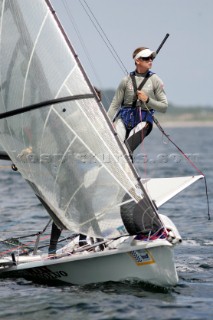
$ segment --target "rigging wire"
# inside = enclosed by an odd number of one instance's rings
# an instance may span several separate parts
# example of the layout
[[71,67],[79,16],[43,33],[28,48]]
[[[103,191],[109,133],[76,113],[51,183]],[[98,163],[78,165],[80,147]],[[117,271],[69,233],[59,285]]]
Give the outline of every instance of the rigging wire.
[[83,49],[87,58],[91,68],[93,72],[99,83],[101,82],[100,78],[99,78],[94,65],[91,58],[90,57],[89,53],[81,35],[76,22],[66,1],[62,0],[62,2],[64,6],[68,16],[69,17],[75,31]]
[[[67,3],[66,0],[62,0],[64,7],[69,19],[72,24],[77,36],[82,47],[91,69],[101,89],[103,87],[102,82],[96,71],[96,69],[88,51],[84,41],[79,30],[76,22],[71,12],[70,8]],[[109,98],[104,94],[102,93],[107,103],[110,104]]]
[[[15,246],[13,248],[2,252],[0,252],[0,256],[14,251],[19,249],[24,250],[23,253],[27,253],[24,251],[26,250],[29,252],[33,250],[28,246],[35,244],[36,244],[37,240],[33,240],[29,241],[26,243],[21,243],[19,240],[21,239],[28,238],[36,236],[40,243],[40,241],[43,241],[49,239],[49,235],[41,238],[40,237],[46,231],[52,220],[52,218],[49,219],[49,220],[43,229],[43,230],[37,232],[29,235],[27,235],[15,237],[8,239],[0,239],[0,242],[11,246]],[[39,235],[39,239],[38,238]],[[49,244],[48,245],[49,247]]]
[[[107,36],[97,19],[89,6],[86,1],[87,0],[79,0],[81,5],[85,11],[90,20],[94,26],[96,30],[99,34],[101,38],[104,42],[115,60],[116,60],[122,71],[126,74],[128,74],[128,71],[125,66],[123,62],[116,51],[114,47]],[[85,6],[84,6],[82,2],[84,2]],[[87,10],[86,8],[87,6]]]
[[[28,246],[33,245],[37,242],[34,240],[28,241],[28,242],[23,244],[23,243],[20,242],[19,246],[14,243],[9,241],[19,240],[17,239],[19,238],[12,238],[10,239],[1,240],[1,242],[7,244],[5,245],[15,246],[7,250],[3,251],[0,252],[0,257],[5,255],[6,254],[14,252],[14,251],[23,250],[24,255],[25,254],[33,250]],[[44,241],[48,239],[49,239],[50,236],[48,235],[41,238],[40,237],[40,241]]]
[[[105,44],[111,54],[124,74],[127,75],[128,71],[125,66],[108,37],[101,26],[101,25],[97,19],[89,6],[85,0],[79,0],[80,3],[82,7],[89,19]],[[65,0],[61,0],[69,17],[71,22],[72,23],[78,38],[84,51],[89,63],[92,70],[101,87],[103,87],[102,83],[95,70],[94,63],[93,65],[92,59],[91,59],[85,44],[78,29],[77,25],[73,16],[71,13],[70,9]],[[109,98],[104,94],[103,95],[107,103],[110,104]]]
[[[89,6],[85,0],[83,0],[83,3],[81,0],[79,1],[83,9],[91,22],[103,41],[116,62],[121,69],[124,74],[127,75],[128,71],[125,66],[123,62],[116,51],[114,47],[107,36],[97,19]],[[103,88],[102,82],[101,82],[100,78],[97,73],[94,65],[81,35],[78,28],[74,18],[71,12],[70,8],[67,3],[66,0],[62,0],[62,2],[64,6],[68,16],[73,26],[78,38],[81,45],[88,61],[92,71],[99,84],[100,88]],[[102,92],[103,97],[104,97],[107,104],[109,105],[110,101],[107,95],[103,93]]]
[[146,107],[148,111],[152,116],[153,120],[157,127],[162,133],[175,147],[180,153],[188,162],[197,172],[203,176],[205,185],[205,189],[207,204],[207,210],[208,220],[210,220],[211,219],[210,214],[210,209],[208,193],[207,181],[205,176],[204,174],[193,162],[183,151],[170,137],[164,130],[157,119],[154,115],[152,115],[147,106]]
[[[164,130],[157,119],[150,111],[146,104],[145,104],[147,111],[152,116],[153,120],[157,127],[161,132],[163,136],[167,138],[168,141],[172,143],[179,152],[188,162],[199,174],[203,176],[204,181],[205,185],[205,190],[207,205],[207,212],[208,220],[212,219],[211,218],[210,213],[210,206],[209,202],[208,189],[206,177],[204,174],[194,163],[184,152],[170,137]],[[144,140],[142,135],[142,141]],[[142,132],[141,134],[143,134]]]

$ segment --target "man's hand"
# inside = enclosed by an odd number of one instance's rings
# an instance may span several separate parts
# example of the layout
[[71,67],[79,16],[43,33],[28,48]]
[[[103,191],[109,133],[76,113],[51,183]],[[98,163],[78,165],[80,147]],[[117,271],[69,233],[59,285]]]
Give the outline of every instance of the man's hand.
[[138,89],[137,93],[138,99],[142,101],[143,102],[148,102],[146,101],[150,98],[141,90],[140,92]]

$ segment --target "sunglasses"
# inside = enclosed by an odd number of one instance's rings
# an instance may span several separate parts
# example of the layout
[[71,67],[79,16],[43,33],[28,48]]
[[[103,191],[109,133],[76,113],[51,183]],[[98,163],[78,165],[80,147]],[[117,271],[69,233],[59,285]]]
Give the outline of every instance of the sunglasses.
[[139,59],[143,61],[147,61],[152,60],[153,62],[154,58],[152,55],[148,57],[140,57]]

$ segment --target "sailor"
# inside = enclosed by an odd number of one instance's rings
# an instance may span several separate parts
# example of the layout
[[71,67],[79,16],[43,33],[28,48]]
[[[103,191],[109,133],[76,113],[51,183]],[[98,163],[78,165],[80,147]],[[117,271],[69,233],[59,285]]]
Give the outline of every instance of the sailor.
[[[135,71],[132,72],[121,81],[116,91],[113,99],[108,111],[109,118],[114,122],[115,128],[121,141],[125,143],[130,153],[132,153],[143,140],[151,131],[153,126],[153,114],[155,111],[166,112],[168,105],[167,98],[164,89],[163,81],[154,73],[150,71],[153,61],[156,56],[156,52],[152,51],[148,48],[144,47],[140,47],[133,51],[133,58],[136,66]],[[138,132],[135,128],[143,124]]]

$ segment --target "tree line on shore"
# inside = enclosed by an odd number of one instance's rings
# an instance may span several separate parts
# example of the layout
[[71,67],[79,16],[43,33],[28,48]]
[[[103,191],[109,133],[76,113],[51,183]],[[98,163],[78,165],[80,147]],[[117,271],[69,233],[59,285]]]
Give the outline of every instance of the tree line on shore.
[[[213,123],[213,106],[207,106],[203,107],[199,106],[182,106],[174,105],[173,103],[169,103],[168,111],[164,114],[157,113],[157,118],[162,118],[167,121],[212,121]],[[115,91],[111,89],[108,89],[101,92],[101,96],[102,102],[106,110],[108,110],[110,104],[113,98]]]

